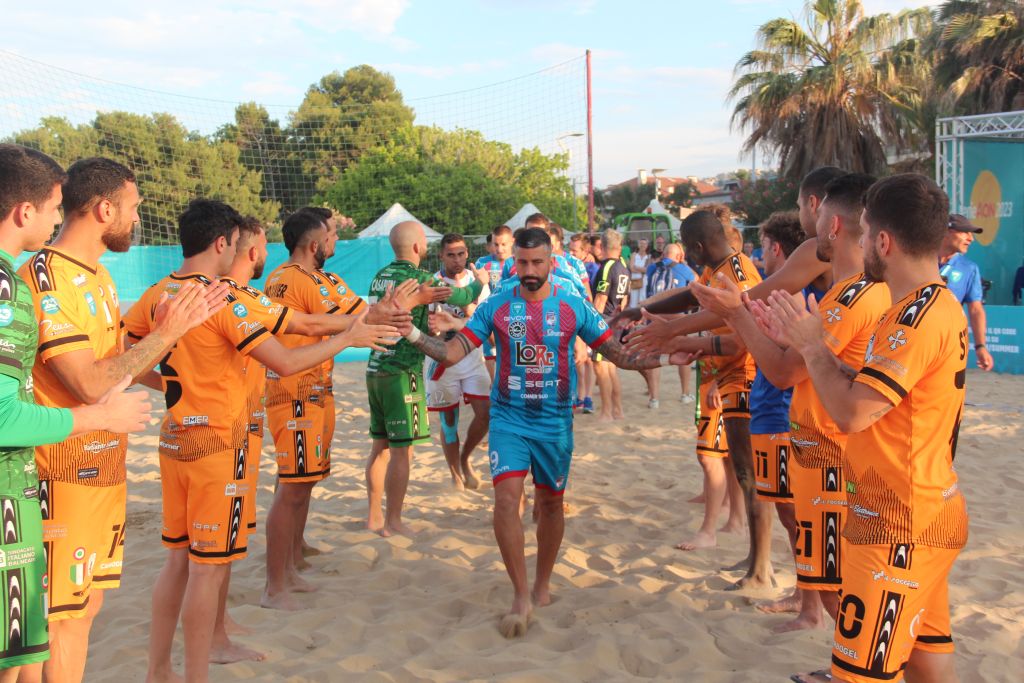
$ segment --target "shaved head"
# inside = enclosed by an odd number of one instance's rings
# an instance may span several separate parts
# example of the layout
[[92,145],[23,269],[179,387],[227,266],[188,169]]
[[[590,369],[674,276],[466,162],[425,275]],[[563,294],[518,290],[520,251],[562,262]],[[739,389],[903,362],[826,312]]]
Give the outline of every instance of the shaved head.
[[676,243],[669,243],[664,250],[664,257],[676,262],[682,262],[683,258],[683,254],[682,247]]
[[395,255],[400,258],[406,258],[413,253],[416,247],[420,247],[424,252],[426,239],[422,224],[415,221],[404,221],[395,225],[391,230],[389,240]]

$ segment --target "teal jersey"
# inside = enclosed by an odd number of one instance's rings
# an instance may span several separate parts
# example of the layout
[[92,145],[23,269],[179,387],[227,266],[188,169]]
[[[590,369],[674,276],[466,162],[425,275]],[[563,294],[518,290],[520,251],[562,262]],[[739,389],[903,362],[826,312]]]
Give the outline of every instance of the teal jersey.
[[[424,354],[403,338],[384,351],[371,351],[366,373],[370,375],[382,375],[397,374],[411,371],[421,373],[424,361]],[[403,260],[396,260],[377,273],[371,283],[369,291],[369,303],[375,303],[385,296],[389,287],[396,287],[403,282],[412,279],[420,283],[430,283],[436,286],[450,286],[434,274],[419,268],[410,262]],[[463,307],[474,302],[482,290],[482,285],[475,279],[467,287],[455,288],[446,302],[452,306]],[[424,333],[429,333],[427,320],[429,311],[426,305],[413,307],[412,313],[414,325]]]
[[[0,373],[19,381],[19,399],[34,404],[32,393],[32,370],[35,360],[38,341],[38,324],[35,317],[33,300],[28,285],[17,276],[12,257],[0,250]],[[31,464],[34,473],[34,447],[0,447],[0,461],[16,461],[25,465]],[[46,298],[41,303],[47,305]],[[53,299],[53,306],[58,305]]]

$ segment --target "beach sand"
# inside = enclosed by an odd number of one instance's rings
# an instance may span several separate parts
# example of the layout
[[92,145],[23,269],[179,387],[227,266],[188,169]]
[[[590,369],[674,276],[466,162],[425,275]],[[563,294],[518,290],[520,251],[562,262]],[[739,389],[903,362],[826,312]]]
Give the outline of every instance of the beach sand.
[[[596,415],[577,415],[575,433],[576,453],[566,499],[572,508],[552,587],[556,602],[538,611],[526,638],[506,642],[496,624],[513,597],[490,527],[491,489],[453,493],[440,449],[435,445],[417,447],[405,518],[420,533],[413,538],[384,539],[363,530],[366,505],[363,471],[368,445],[363,363],[348,363],[335,369],[338,422],[332,450],[333,475],[315,489],[306,538],[325,551],[305,575],[320,592],[297,596],[307,610],[284,612],[260,609],[265,553],[263,526],[273,487],[272,442],[264,442],[259,499],[259,529],[249,542],[249,557],[235,564],[229,602],[230,613],[253,632],[236,640],[266,653],[268,660],[210,667],[214,681],[617,681],[638,678],[679,681],[786,681],[791,673],[821,668],[829,664],[831,630],[773,635],[769,629],[789,617],[756,613],[746,597],[721,590],[740,575],[719,570],[744,558],[747,543],[740,536],[720,536],[718,549],[685,554],[672,546],[690,536],[700,523],[703,507],[686,502],[701,489],[700,469],[694,454],[693,404],[681,404],[674,371],[663,369],[661,410],[649,410],[639,374],[622,371],[626,422],[599,423]],[[1024,530],[1012,512],[1024,491],[1022,408],[1024,378],[969,372],[968,401],[956,460],[971,516],[970,539],[951,575],[950,596],[959,675],[965,683],[1021,680]],[[160,546],[160,490],[155,427],[133,440],[129,452],[128,532],[122,588],[109,592],[93,630],[86,681],[142,681],[145,673],[151,590],[167,552]],[[775,523],[773,552],[781,596],[794,585],[792,562],[780,526]],[[528,522],[527,553],[532,578],[535,546]],[[487,452],[479,448],[474,458],[479,473],[486,473]],[[173,655],[179,672],[183,661],[180,630]]]

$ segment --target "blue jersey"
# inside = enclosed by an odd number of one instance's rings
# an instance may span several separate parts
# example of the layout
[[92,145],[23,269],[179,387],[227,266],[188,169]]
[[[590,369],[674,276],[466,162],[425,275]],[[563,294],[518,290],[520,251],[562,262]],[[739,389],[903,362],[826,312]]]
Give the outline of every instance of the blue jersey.
[[587,283],[589,280],[589,275],[585,266],[584,262],[568,253],[565,253],[561,255],[565,260],[570,269],[575,272],[578,279],[583,283]]
[[[771,384],[758,368],[750,393],[750,411],[751,415],[750,428],[750,434],[774,434],[788,432],[790,427],[790,407],[792,392],[792,388],[780,389]],[[808,286],[803,291],[805,298],[812,293],[819,302],[826,293],[813,287]]]
[[520,296],[520,286],[496,293],[479,305],[462,332],[473,344],[479,345],[493,333],[496,350],[496,364],[490,399],[490,426],[492,430],[518,433],[527,429],[539,438],[550,438],[570,433],[572,428],[572,412],[577,380],[574,355],[575,337],[580,336],[590,347],[597,348],[612,336],[612,332],[590,303],[553,284],[549,297],[540,301],[528,302]]
[[980,302],[983,298],[983,292],[979,268],[975,263],[962,254],[956,253],[944,264],[940,264],[940,275],[946,283],[949,290],[961,303]]
[[494,292],[501,279],[502,263],[493,256],[488,254],[478,258],[474,265],[478,269],[484,269],[488,274],[490,291]]
[[[567,294],[583,297],[576,283],[553,272],[550,272],[547,280],[553,285],[563,288]],[[521,282],[517,274],[501,280],[494,292],[501,292],[510,290],[520,286]]]

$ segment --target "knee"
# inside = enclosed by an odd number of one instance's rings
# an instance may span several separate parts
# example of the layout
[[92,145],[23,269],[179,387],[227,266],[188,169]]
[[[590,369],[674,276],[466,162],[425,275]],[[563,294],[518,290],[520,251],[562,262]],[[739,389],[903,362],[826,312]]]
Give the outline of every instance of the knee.
[[563,496],[559,495],[546,495],[542,496],[538,495],[535,504],[538,510],[539,515],[543,517],[548,517],[561,515],[564,509],[563,504]]
[[522,498],[522,487],[510,487],[510,489],[495,492],[494,511],[495,515],[508,514],[514,514],[518,516],[519,505]]

